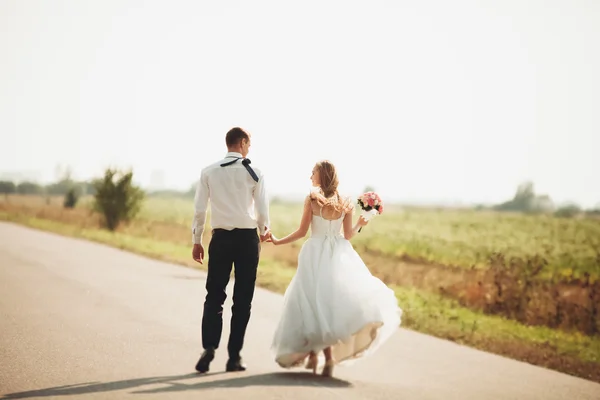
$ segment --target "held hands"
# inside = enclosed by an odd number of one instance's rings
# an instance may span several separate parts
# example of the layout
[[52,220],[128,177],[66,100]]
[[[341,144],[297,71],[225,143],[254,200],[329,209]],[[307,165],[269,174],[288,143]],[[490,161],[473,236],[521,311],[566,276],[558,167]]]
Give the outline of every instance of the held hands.
[[266,226],[264,235],[260,235],[260,241],[263,242],[269,242],[274,244],[275,245],[279,244],[279,241],[272,233]]
[[[270,231],[265,234],[265,238],[264,241],[272,243],[275,245],[278,245],[280,241],[281,240],[277,239]],[[262,238],[261,241],[263,241]]]
[[271,231],[267,229],[267,230],[264,235],[261,235],[261,242],[267,242],[272,243],[275,245],[279,245],[280,243],[280,239],[278,239],[273,235]]
[[260,235],[260,241],[261,243],[266,241],[270,241],[271,234],[270,230],[266,227],[265,228],[265,233],[262,235]]

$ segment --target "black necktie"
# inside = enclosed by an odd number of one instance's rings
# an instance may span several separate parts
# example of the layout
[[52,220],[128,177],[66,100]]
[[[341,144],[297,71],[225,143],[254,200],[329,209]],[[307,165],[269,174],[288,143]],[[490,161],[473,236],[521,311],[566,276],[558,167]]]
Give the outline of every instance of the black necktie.
[[[244,158],[242,161],[242,163],[249,173],[253,179],[254,179],[257,183],[259,179],[258,177],[254,171],[250,166],[249,164],[251,163],[250,159]],[[219,165],[222,167],[229,166],[242,158],[238,157],[232,160],[222,164]]]

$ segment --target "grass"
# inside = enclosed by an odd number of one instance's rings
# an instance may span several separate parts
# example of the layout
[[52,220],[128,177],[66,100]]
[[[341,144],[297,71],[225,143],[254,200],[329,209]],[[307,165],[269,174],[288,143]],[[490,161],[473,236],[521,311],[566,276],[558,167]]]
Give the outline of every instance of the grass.
[[[502,253],[506,258],[541,256],[548,262],[540,278],[550,278],[557,274],[571,278],[582,278],[587,272],[593,280],[600,278],[600,218],[560,218],[544,215],[529,215],[472,210],[403,208],[389,204],[384,215],[375,219],[353,242],[357,249],[374,252],[384,257],[450,266],[485,269],[489,266],[489,259],[495,253]],[[169,223],[188,230],[193,216],[193,199],[177,197],[151,197],[146,200],[138,218],[140,220]],[[301,204],[274,203],[270,206],[274,234],[285,235],[297,228],[302,210]],[[26,202],[33,206],[40,206],[45,201],[40,197],[14,196],[13,201]],[[88,197],[79,203],[78,208],[88,209],[92,198]],[[62,198],[52,199],[54,205],[61,202]]]
[[[600,220],[591,218],[561,218],[545,215],[529,215],[472,210],[438,209],[404,209],[390,204],[384,215],[378,218],[352,242],[359,249],[365,249],[392,258],[410,259],[418,261],[467,268],[488,268],[491,254],[500,252],[507,257],[519,257],[542,256],[548,263],[541,277],[549,278],[557,274],[580,279],[586,272],[594,279],[600,278]],[[193,203],[191,199],[150,197],[146,202],[138,218],[173,223],[188,228],[193,214]],[[301,204],[276,203],[271,205],[274,234],[285,235],[297,228],[302,210]]]
[[[597,260],[600,255],[600,221],[592,218],[569,219],[542,215],[528,215],[470,210],[401,209],[395,211],[390,207],[383,215],[375,220],[354,242],[357,248],[367,249],[392,258],[410,259],[423,262],[466,268],[488,268],[491,254],[499,252],[508,257],[521,257],[542,256],[548,263],[542,277],[549,278],[557,273],[579,279],[587,272],[596,280],[600,275],[600,267]],[[276,205],[271,210],[277,221],[273,231],[285,233],[297,226],[301,211],[298,206]]]
[[[498,316],[489,315],[461,306],[458,302],[413,286],[389,285],[394,289],[404,314],[402,326],[414,330],[556,370],[600,382],[600,337],[583,335],[577,332],[566,332],[540,326],[529,326]],[[191,260],[189,225],[184,211],[185,200],[169,204],[164,201],[158,201],[154,203],[165,208],[151,208],[155,200],[150,199],[139,218],[113,233],[98,228],[98,218],[86,210],[85,204],[74,210],[65,210],[57,205],[14,200],[10,202],[0,202],[0,220],[7,220],[32,227],[65,235],[91,240],[147,256],[196,268],[205,268]],[[300,244],[295,247],[289,246],[264,246],[257,281],[258,285],[282,294],[295,273],[295,255]],[[272,215],[277,226],[292,226],[299,218],[299,213],[289,207],[287,212],[281,212],[283,205],[274,205]],[[367,236],[375,236],[383,223],[382,217],[377,224],[369,225],[370,232]]]

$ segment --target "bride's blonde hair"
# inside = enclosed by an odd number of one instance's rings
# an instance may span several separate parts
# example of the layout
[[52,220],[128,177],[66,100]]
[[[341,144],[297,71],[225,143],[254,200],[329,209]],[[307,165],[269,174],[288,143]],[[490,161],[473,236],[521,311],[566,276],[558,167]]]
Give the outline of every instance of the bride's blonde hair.
[[343,211],[347,213],[352,210],[352,202],[348,199],[342,199],[338,191],[339,180],[335,166],[329,160],[323,160],[316,163],[314,168],[319,174],[320,181],[318,190],[311,192],[311,198],[317,202],[322,207],[329,206],[333,208],[337,211]]

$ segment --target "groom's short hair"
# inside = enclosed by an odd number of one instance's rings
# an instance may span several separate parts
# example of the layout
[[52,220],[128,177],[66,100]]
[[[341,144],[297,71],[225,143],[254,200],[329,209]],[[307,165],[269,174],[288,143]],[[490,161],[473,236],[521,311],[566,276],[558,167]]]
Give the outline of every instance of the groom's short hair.
[[244,129],[238,127],[234,127],[227,132],[226,137],[226,143],[227,147],[231,147],[236,145],[243,139],[249,140],[249,134],[243,130]]

